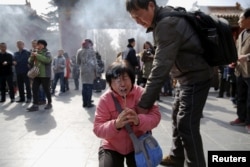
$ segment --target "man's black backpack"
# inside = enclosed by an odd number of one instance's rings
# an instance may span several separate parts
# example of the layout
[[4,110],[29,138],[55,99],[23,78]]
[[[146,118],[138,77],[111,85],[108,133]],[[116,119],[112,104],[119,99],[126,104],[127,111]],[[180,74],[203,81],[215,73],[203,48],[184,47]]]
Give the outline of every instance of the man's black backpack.
[[237,61],[238,57],[237,55],[237,51],[230,26],[226,20],[221,18],[216,18],[218,17],[208,15],[200,11],[191,12],[187,12],[184,8],[179,7],[174,9],[177,11],[164,13],[159,16],[157,21],[159,21],[165,17],[171,16],[176,17],[181,17],[185,18],[194,29],[197,33],[200,39],[202,46],[205,51],[204,58],[210,66],[226,65]]

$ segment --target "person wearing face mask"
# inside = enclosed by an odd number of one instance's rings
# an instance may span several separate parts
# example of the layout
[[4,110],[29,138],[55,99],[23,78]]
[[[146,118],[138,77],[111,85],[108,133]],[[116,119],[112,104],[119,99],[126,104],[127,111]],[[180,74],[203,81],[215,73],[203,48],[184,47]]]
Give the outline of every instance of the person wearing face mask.
[[[102,139],[101,145],[99,149],[99,167],[124,167],[124,159],[126,159],[126,163],[128,167],[132,167],[136,166],[134,156],[134,151],[133,144],[125,127],[124,128],[125,124],[129,123],[132,127],[133,131],[137,137],[140,136],[148,131],[150,131],[158,125],[160,121],[161,117],[158,106],[154,104],[147,114],[139,114],[135,109],[140,98],[143,92],[143,88],[135,84],[135,74],[133,68],[127,64],[123,62],[114,62],[107,68],[106,73],[106,79],[108,84],[110,88],[101,96],[95,112],[94,126],[93,130],[96,136]],[[123,110],[121,113],[118,113],[113,98],[114,97],[117,99]]]

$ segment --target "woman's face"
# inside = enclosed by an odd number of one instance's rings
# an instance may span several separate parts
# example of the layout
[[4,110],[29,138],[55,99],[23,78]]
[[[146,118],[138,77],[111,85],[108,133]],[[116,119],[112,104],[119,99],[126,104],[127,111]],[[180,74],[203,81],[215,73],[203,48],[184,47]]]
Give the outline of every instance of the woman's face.
[[121,96],[125,96],[131,91],[132,87],[132,83],[130,78],[128,74],[126,73],[125,73],[121,75],[115,79],[111,79],[111,87],[113,90],[114,91]]
[[150,45],[147,43],[145,43],[144,46],[146,50],[149,49],[150,49]]

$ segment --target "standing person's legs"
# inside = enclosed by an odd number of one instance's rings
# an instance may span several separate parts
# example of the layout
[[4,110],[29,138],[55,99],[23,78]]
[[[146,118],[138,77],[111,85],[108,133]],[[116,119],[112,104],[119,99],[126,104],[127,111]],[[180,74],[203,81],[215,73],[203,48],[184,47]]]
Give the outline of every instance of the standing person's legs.
[[64,77],[64,73],[62,72],[63,73],[59,73],[60,83],[60,90],[61,94],[63,92],[65,92],[65,84]]
[[49,77],[46,77],[41,79],[42,81],[42,85],[46,96],[48,101],[48,104],[51,104],[52,102],[50,90],[50,78]]
[[[177,88],[175,102],[174,101],[172,120],[173,118],[173,136],[172,147],[170,152],[170,156],[174,158],[171,165],[179,166],[182,167],[184,158],[185,156],[185,162],[188,167],[202,167],[206,166],[203,149],[202,141],[200,133],[200,121],[202,114],[203,109],[206,101],[210,86],[210,82],[209,81],[194,85],[180,86],[180,88]],[[170,161],[166,159],[162,159],[165,161],[165,165]]]
[[5,93],[6,89],[6,80],[5,76],[1,76],[0,78],[0,82],[1,86],[0,85],[1,91],[1,102],[4,102],[6,99],[6,91]]
[[65,87],[64,85],[65,91],[67,91],[69,90],[69,87],[68,78],[66,77],[64,77],[64,83]]
[[78,90],[79,88],[79,78],[74,78],[75,90]]
[[34,78],[32,86],[33,100],[33,104],[38,105],[39,99],[39,87],[41,83],[40,78],[36,77],[37,78]]
[[86,84],[87,86],[87,94],[86,92],[87,98],[86,96],[87,103],[87,107],[93,107],[93,104],[91,104],[91,101],[93,89],[93,84]]
[[82,84],[82,95],[83,107],[87,107],[87,84]]
[[60,77],[59,73],[55,73],[54,76],[54,78],[52,88],[52,92],[50,93],[54,94],[55,92],[56,86],[58,81]]
[[27,108],[28,112],[32,112],[40,110],[39,109],[38,105],[39,99],[39,87],[41,83],[41,79],[38,77],[37,77],[33,79],[32,87],[33,99],[33,105],[31,107]]
[[247,126],[250,126],[250,78],[246,78],[244,79],[247,84],[247,102],[246,117],[245,122]]
[[[240,121],[241,122],[245,122],[246,118],[247,109],[246,105],[247,107],[247,100],[248,88],[247,84],[242,77],[243,76],[239,76],[238,78],[237,76],[237,114]],[[231,123],[232,125],[232,122]]]
[[14,102],[15,96],[14,89],[13,80],[13,76],[12,75],[8,75],[7,77],[6,75],[6,78],[9,90],[9,94],[10,96],[11,102]]
[[42,85],[40,85],[39,88],[39,105],[46,104],[46,98],[44,90]]
[[24,88],[24,79],[22,74],[17,74],[17,84],[19,92],[19,99],[20,97],[19,101],[16,102],[24,102],[25,101]]
[[174,165],[177,167],[183,167],[184,161],[184,149],[182,144],[182,140],[178,130],[177,123],[177,116],[179,111],[180,103],[180,88],[176,88],[175,99],[173,104],[172,121],[172,147],[169,156],[165,157],[161,163],[163,165]]
[[31,93],[30,80],[26,74],[23,75],[25,87],[26,89],[26,93],[27,101],[25,102],[30,102],[31,100],[31,95],[32,97]]
[[206,81],[201,83],[189,86],[180,86],[180,101],[179,112],[177,116],[177,127],[183,143],[185,159],[185,164],[189,167],[204,167],[206,166],[203,148],[202,140],[200,132],[200,120],[202,116],[203,110],[208,94],[210,86],[210,81]]

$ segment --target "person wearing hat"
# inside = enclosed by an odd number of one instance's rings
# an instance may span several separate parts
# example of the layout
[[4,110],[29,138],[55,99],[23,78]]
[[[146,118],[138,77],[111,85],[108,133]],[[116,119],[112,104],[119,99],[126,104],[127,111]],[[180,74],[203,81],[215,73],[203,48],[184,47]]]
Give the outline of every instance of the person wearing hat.
[[129,40],[128,38],[128,43],[127,48],[122,54],[122,59],[124,60],[132,66],[134,70],[139,67],[139,64],[137,60],[135,48],[134,50],[135,43],[135,39],[134,38],[130,38]]
[[37,52],[32,52],[30,58],[29,57],[29,61],[32,65],[36,64],[37,65],[39,69],[39,73],[37,77],[34,78],[32,86],[33,98],[33,104],[31,107],[27,108],[28,112],[32,112],[40,110],[39,109],[39,88],[41,84],[43,88],[48,102],[44,109],[46,110],[52,108],[52,102],[50,90],[50,84],[51,70],[51,66],[52,58],[51,54],[48,50],[47,47],[47,43],[45,40],[41,39],[37,41]]

